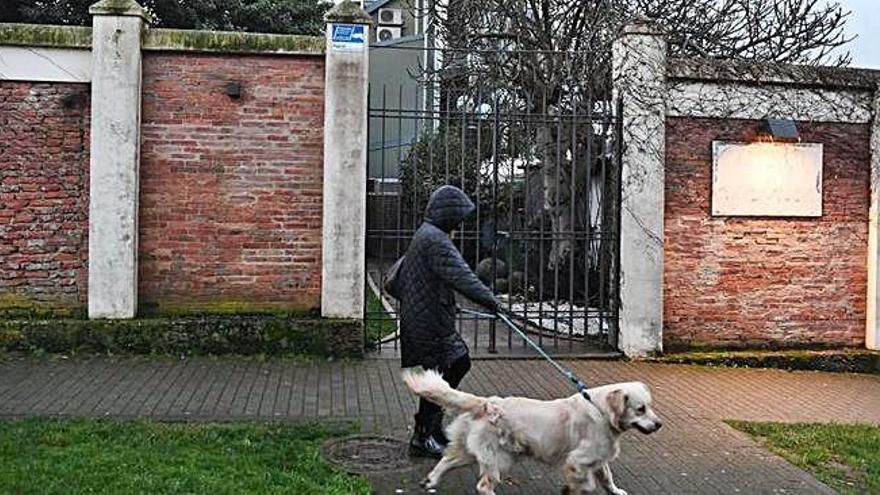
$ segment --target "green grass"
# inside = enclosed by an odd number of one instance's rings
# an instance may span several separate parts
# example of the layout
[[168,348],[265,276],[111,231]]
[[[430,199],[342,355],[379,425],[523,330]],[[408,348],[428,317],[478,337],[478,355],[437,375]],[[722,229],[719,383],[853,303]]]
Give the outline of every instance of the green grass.
[[793,424],[729,421],[730,425],[753,436],[773,451],[799,467],[813,473],[816,477],[842,494],[880,494],[880,427],[867,425],[815,424],[797,423]]
[[369,343],[374,343],[397,330],[396,322],[386,311],[380,300],[371,288],[367,288],[367,306],[368,318],[365,325],[366,331],[366,341]]
[[114,493],[189,493],[196,494],[279,493],[366,494],[371,490],[365,479],[339,472],[324,462],[320,455],[320,445],[326,438],[351,432],[352,428],[334,428],[314,426],[268,425],[240,423],[218,424],[165,423],[143,421],[121,422],[117,421],[24,419],[0,421],[0,493],[29,494]]

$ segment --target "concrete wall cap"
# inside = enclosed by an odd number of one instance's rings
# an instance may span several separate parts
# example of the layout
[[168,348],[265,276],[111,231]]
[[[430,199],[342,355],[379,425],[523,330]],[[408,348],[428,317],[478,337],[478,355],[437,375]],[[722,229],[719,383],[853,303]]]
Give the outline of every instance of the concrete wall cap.
[[219,53],[230,53],[278,55],[323,55],[325,48],[325,37],[317,36],[288,35],[241,32],[231,32],[196,30],[162,29],[147,29],[142,49],[153,51],[176,51],[200,53],[214,52]]
[[10,23],[0,23],[0,45],[34,47],[81,48],[90,48],[92,44],[92,31],[91,27],[45,25]]
[[656,19],[651,18],[644,15],[638,15],[625,25],[623,30],[623,34],[660,35],[664,34],[663,30],[660,26]]
[[102,0],[90,6],[89,13],[93,16],[123,16],[140,17],[149,23],[152,20],[150,14],[139,4],[134,0]]
[[667,63],[667,78],[674,80],[742,83],[758,85],[791,85],[803,87],[842,88],[874,91],[880,83],[880,70],[843,67],[797,65],[768,62],[758,62],[747,60],[727,60],[692,58],[672,58]]
[[372,24],[373,20],[367,12],[357,4],[349,0],[345,0],[338,4],[326,13],[324,17],[326,23],[340,23],[363,24]]

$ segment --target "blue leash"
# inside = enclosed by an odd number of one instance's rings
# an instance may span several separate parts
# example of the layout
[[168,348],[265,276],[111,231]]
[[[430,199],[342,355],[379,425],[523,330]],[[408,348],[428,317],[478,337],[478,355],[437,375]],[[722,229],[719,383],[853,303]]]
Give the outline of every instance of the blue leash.
[[562,366],[552,358],[522,330],[505,314],[499,312],[494,315],[480,312],[464,308],[461,308],[462,311],[479,316],[492,319],[499,318],[514,331],[526,342],[574,385],[578,391],[587,401],[591,400],[585,383],[570,370]]

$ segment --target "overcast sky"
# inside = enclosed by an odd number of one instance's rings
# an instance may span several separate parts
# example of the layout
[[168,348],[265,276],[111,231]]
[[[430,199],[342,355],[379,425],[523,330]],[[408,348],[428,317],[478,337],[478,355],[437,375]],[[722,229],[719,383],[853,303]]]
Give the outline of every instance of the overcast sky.
[[847,45],[853,56],[852,67],[867,67],[880,69],[880,28],[880,24],[877,17],[880,13],[880,0],[839,0],[844,8],[852,12],[846,24],[847,35],[857,35],[858,37]]

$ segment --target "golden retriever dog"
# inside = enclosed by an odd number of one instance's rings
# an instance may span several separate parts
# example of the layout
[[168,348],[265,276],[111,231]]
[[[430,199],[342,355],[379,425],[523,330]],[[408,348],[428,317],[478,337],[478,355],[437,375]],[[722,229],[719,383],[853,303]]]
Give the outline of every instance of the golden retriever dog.
[[519,456],[529,456],[552,466],[562,468],[565,480],[564,494],[580,494],[592,492],[600,485],[613,495],[626,495],[625,491],[615,486],[609,464],[619,454],[619,437],[632,427],[647,435],[661,429],[662,422],[651,408],[651,395],[647,386],[640,382],[620,383],[589,389],[590,402],[578,393],[566,398],[548,401],[516,397],[481,397],[451,388],[436,371],[403,371],[403,379],[414,393],[449,410],[460,412],[447,429],[449,443],[442,458],[422,482],[422,486],[429,489],[437,486],[444,473],[455,468],[477,463],[481,473],[476,489],[479,494],[492,495],[502,476]]

